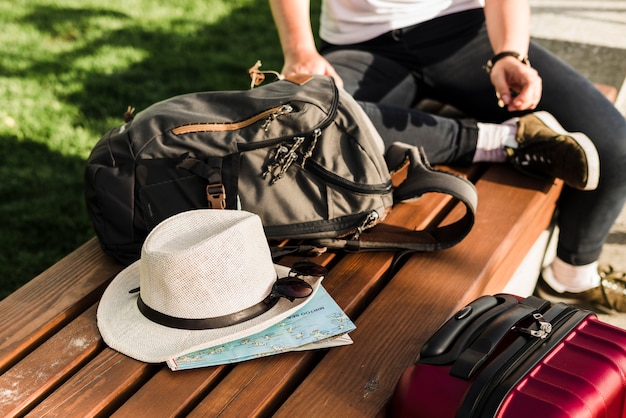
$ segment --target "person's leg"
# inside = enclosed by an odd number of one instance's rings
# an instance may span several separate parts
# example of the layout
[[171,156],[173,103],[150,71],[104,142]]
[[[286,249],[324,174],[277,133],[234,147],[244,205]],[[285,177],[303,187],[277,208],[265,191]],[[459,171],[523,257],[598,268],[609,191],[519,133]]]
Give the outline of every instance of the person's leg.
[[[619,168],[626,157],[626,122],[613,106],[582,76],[551,54],[531,43],[529,51],[529,59],[544,80],[544,95],[537,108],[552,113],[567,130],[584,132],[592,141],[599,156],[601,173],[597,190],[585,192],[566,187],[559,205],[559,224],[561,231],[558,246],[558,257],[565,265],[583,274],[589,273],[588,265],[596,261],[611,227],[626,201],[626,171]],[[498,107],[493,87],[482,66],[493,54],[487,35],[481,10],[477,10],[444,17],[414,27],[392,32],[359,47],[400,64],[418,81],[420,89],[426,94],[453,105],[478,121],[502,122],[514,115]],[[623,282],[614,279],[610,284],[615,286],[611,303],[622,311],[626,311],[626,295],[622,292]],[[404,116],[404,123],[411,121]],[[606,294],[606,290],[594,294]],[[556,277],[568,281],[567,277]]]
[[[507,160],[526,171],[562,178],[567,184],[580,189],[593,189],[597,183],[598,171],[595,147],[584,135],[569,134],[549,115],[542,117],[538,114],[521,118],[511,126],[480,124],[480,130],[475,119],[455,120],[434,117],[415,110],[412,106],[419,91],[428,92],[439,81],[451,82],[444,77],[457,62],[438,64],[456,53],[463,59],[474,59],[474,55],[466,45],[482,46],[487,57],[489,48],[474,39],[480,34],[486,38],[481,13],[472,12],[463,16],[470,16],[469,23],[460,21],[459,17],[436,19],[437,23],[422,24],[408,29],[394,31],[360,44],[341,46],[323,44],[321,51],[344,80],[346,90],[360,102],[387,143],[399,141],[422,146],[431,162],[453,164],[478,161],[501,162]],[[474,108],[488,119],[499,119],[488,114],[494,109],[509,117],[509,113],[495,106],[495,97],[484,103],[491,108],[483,111],[472,102],[468,108]],[[469,79],[469,86],[486,89],[493,89],[487,81],[487,87],[481,87],[481,82],[489,79],[483,71]],[[554,164],[545,154],[558,153],[564,155]],[[441,40],[444,44],[441,48],[431,44],[439,38],[439,32],[446,34]],[[468,101],[464,95],[451,93],[461,105]],[[443,75],[429,76],[433,66]],[[451,92],[453,89],[441,87],[436,93]],[[460,83],[457,88],[467,88],[466,84]],[[571,151],[562,154],[562,149]],[[451,83],[457,83],[457,76]],[[436,33],[433,39],[431,31]]]
[[626,312],[626,277],[625,273],[601,271],[603,278],[598,273],[598,259],[613,224],[624,206],[626,199],[626,171],[622,168],[626,157],[626,120],[608,100],[589,82],[567,65],[555,59],[546,50],[532,44],[531,49],[537,68],[544,80],[544,93],[539,106],[553,113],[565,128],[585,132],[594,143],[600,157],[600,180],[597,189],[591,192],[583,192],[565,187],[560,199],[557,220],[560,230],[556,259],[545,271],[538,287],[539,294],[547,298],[570,303],[582,298],[589,308],[604,306],[620,312]]
[[[455,121],[460,125],[459,136],[450,136],[448,127],[457,128],[448,121],[436,121],[411,107],[417,94],[421,96],[433,96],[454,104],[472,116],[479,115],[481,120],[501,121],[513,115],[499,107],[488,76],[475,59],[481,56],[490,57],[491,51],[484,26],[484,17],[480,9],[441,18],[405,29],[393,31],[364,43],[342,46],[323,44],[321,51],[344,79],[346,90],[361,101],[385,140],[408,142],[424,146],[427,155],[433,163],[465,163],[472,161],[510,162],[524,171],[545,174],[564,179],[567,185],[584,190],[596,188],[598,175],[597,152],[588,137],[567,133],[549,114],[542,118],[540,114],[521,117],[513,126],[517,131],[482,124],[478,130],[475,120]],[[549,157],[550,152],[563,155],[554,164]],[[572,150],[562,154],[561,149]],[[435,128],[444,128],[440,133]]]
[[[621,169],[626,156],[626,120],[608,100],[587,80],[572,68],[546,50],[531,42],[529,53],[530,62],[537,69],[543,80],[543,95],[537,110],[544,110],[553,115],[566,130],[584,133],[593,143],[599,157],[600,175],[597,189],[592,191],[581,191],[565,186],[559,203],[558,220],[560,231],[555,269],[555,280],[576,283],[576,274],[588,275],[596,263],[610,229],[626,202],[626,170]],[[424,44],[428,37],[421,26],[405,33],[404,43],[413,50],[416,57],[414,63],[404,63],[408,66],[420,66],[420,80],[440,98],[479,120],[500,122],[513,115],[497,106],[495,94],[488,77],[481,67],[492,54],[485,28],[482,24],[470,40],[452,40],[441,43],[436,49]],[[621,312],[626,312],[626,296],[623,292],[625,284],[623,278],[609,282],[617,291],[595,288],[593,297],[611,293],[610,301],[598,300],[599,303],[609,304]],[[454,35],[453,25],[446,24],[446,19],[438,20],[439,28],[431,26],[428,31]],[[448,19],[448,24],[459,16]]]
[[531,52],[535,66],[543,77],[544,91],[539,107],[553,114],[566,129],[583,132],[593,141],[600,157],[600,181],[597,189],[592,192],[583,192],[565,188],[560,199],[559,224],[562,231],[557,255],[565,262],[575,265],[585,265],[597,260],[610,229],[620,212],[626,200],[626,172],[623,168],[623,164],[626,159],[626,120],[610,102],[588,81],[566,64],[555,58],[548,52],[535,45],[531,45]]
[[[581,191],[566,187],[561,197],[558,219],[561,232],[558,248],[558,257],[571,265],[585,265],[597,260],[610,229],[620,212],[626,200],[626,171],[621,167],[626,158],[626,120],[608,100],[590,82],[568,65],[538,45],[531,43],[529,51],[530,62],[537,69],[543,80],[543,96],[536,109],[550,112],[567,131],[584,133],[594,144],[600,160],[600,175],[598,187],[593,191]],[[486,33],[482,32],[466,47],[458,49],[450,58],[427,67],[424,71],[425,77],[433,89],[447,92],[451,89],[458,91],[457,95],[445,94],[455,106],[479,120],[499,121],[512,116],[498,107],[493,89],[486,74],[481,74],[480,66],[486,52],[474,53],[470,51],[483,51],[489,49]],[[469,85],[468,87],[459,86],[458,78],[447,72],[452,69],[462,75]]]
[[345,90],[352,95],[363,108],[379,132],[387,147],[394,142],[398,141],[423,147],[431,164],[467,164],[471,163],[476,147],[478,132],[477,123],[472,120],[456,120],[440,117],[419,111],[413,108],[418,88],[415,78],[405,67],[390,60],[365,51],[350,49],[335,48],[329,52],[323,50],[325,57],[333,66],[343,80]]

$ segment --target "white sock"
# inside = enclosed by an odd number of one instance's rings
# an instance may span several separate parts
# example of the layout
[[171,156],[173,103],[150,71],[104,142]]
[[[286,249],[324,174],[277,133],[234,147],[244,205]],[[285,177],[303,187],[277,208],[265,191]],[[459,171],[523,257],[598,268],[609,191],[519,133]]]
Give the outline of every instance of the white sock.
[[517,119],[512,119],[502,124],[477,123],[478,127],[478,133],[477,148],[473,158],[473,162],[504,162],[506,159],[506,154],[504,150],[504,146],[515,148],[518,146],[515,136],[517,131]]
[[582,292],[598,286],[601,279],[598,272],[598,261],[586,265],[576,266],[566,263],[557,257],[543,272],[542,276],[546,283],[556,291],[560,293],[567,292],[574,292],[572,293]]

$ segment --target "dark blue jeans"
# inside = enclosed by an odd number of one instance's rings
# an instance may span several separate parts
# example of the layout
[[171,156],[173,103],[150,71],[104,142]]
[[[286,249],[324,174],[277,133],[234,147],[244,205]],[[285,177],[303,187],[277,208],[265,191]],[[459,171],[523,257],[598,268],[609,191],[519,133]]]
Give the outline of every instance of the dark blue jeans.
[[[494,89],[482,67],[493,54],[486,32],[483,10],[478,9],[439,18],[408,28],[393,31],[366,42],[350,45],[331,45],[324,42],[320,50],[343,79],[345,88],[363,107],[387,144],[396,141],[423,146],[431,163],[466,164],[471,162],[476,147],[477,131],[476,121],[498,123],[517,115],[498,107]],[[626,161],[626,120],[592,83],[550,52],[531,42],[528,55],[531,63],[543,79],[543,95],[537,109],[547,111],[556,117],[566,130],[584,132],[594,142],[600,157],[600,183],[595,191],[580,191],[565,187],[560,198],[557,222],[560,228],[557,256],[572,265],[584,265],[597,260],[610,230],[626,200],[626,170],[622,169]],[[417,111],[413,107],[421,97],[429,97],[452,105],[473,119],[461,120],[447,119]]]

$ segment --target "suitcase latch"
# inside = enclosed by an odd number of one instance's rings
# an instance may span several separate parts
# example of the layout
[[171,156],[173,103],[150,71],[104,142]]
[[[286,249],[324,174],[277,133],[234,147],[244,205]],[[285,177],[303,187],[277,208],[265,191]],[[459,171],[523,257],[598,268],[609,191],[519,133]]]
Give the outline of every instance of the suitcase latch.
[[518,327],[513,327],[513,329],[517,331],[531,336],[537,338],[543,339],[547,338],[552,331],[552,324],[544,320],[544,318],[541,313],[534,313],[533,316],[539,328],[538,329],[534,329]]

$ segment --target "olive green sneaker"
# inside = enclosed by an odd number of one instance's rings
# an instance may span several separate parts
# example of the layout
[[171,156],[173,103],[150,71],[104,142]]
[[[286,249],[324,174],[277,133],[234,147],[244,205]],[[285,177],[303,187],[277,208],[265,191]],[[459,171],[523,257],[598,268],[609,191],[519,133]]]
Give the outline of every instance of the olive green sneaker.
[[573,133],[567,132],[552,115],[543,111],[521,116],[517,121],[517,127],[516,140],[518,144],[518,148],[505,147],[508,161],[521,171],[531,175],[548,176],[562,179],[568,186],[581,190],[593,190],[597,187],[599,179],[599,159],[597,151],[591,140],[584,134],[579,132]]
[[589,310],[599,314],[605,314],[626,313],[626,272],[616,272],[611,266],[599,268],[601,280],[599,286],[586,291],[577,293],[567,292],[558,292],[551,288],[540,275],[535,292],[536,296],[554,303],[562,302],[583,309]]

